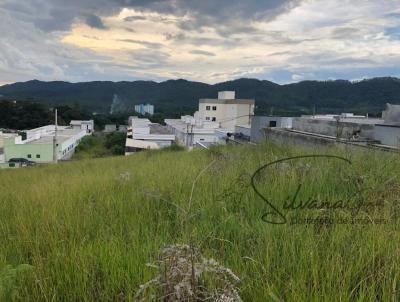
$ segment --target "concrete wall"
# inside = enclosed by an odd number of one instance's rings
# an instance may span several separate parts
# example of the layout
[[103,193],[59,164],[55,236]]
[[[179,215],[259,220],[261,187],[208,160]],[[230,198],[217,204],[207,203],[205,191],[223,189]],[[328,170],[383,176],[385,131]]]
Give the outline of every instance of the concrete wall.
[[316,149],[334,146],[348,151],[373,150],[381,152],[396,151],[392,148],[386,148],[383,146],[372,145],[368,145],[360,143],[350,142],[343,140],[332,139],[325,137],[321,137],[309,135],[301,133],[292,132],[287,130],[274,128],[266,128],[265,131],[266,140],[269,141],[281,144],[296,145],[296,146],[310,148],[314,150]]
[[374,124],[361,124],[348,122],[344,121],[340,121],[338,125],[337,121],[306,118],[293,118],[293,129],[306,132],[321,134],[336,137],[338,132],[340,138],[347,138],[352,137],[352,134],[356,131],[361,131],[359,135],[365,138],[374,139]]
[[262,116],[253,116],[251,120],[251,128],[250,132],[251,142],[258,143],[264,140],[265,140],[265,133],[263,129],[270,126],[270,122],[276,122],[276,127],[279,128],[291,128],[292,126],[292,122],[293,118],[289,117],[284,117]]
[[245,137],[250,138],[251,132],[251,128],[247,127],[237,126],[235,128],[235,133],[239,133],[240,135],[240,133],[245,136]]
[[380,125],[375,125],[375,139],[381,142],[381,144],[390,146],[399,147],[400,147],[400,126]]
[[285,131],[284,129],[270,128],[264,128],[265,136],[265,140],[283,144],[297,145],[305,147],[322,147],[331,146],[335,145],[335,140],[322,139],[318,137],[308,136],[300,134],[293,132]]

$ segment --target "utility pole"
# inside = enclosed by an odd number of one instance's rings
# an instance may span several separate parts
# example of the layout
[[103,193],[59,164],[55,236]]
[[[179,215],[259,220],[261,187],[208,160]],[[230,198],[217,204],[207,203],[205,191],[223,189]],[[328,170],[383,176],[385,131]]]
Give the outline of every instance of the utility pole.
[[193,131],[193,127],[195,126],[191,125],[191,133],[190,138],[191,136],[190,142],[191,146],[193,146],[194,136]]
[[186,140],[185,138],[186,142],[186,146],[189,147],[189,125],[190,124],[186,123]]
[[55,132],[53,138],[53,162],[56,163],[58,162],[57,153],[57,128],[58,126],[57,109],[55,109]]
[[340,123],[340,116],[337,116],[335,117],[336,121],[336,139],[339,140],[340,135],[339,131]]

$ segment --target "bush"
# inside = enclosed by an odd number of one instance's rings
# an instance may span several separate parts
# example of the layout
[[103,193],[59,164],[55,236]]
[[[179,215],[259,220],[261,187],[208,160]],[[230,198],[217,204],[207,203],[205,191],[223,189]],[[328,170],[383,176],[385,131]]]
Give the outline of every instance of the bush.
[[107,134],[105,138],[105,146],[107,149],[111,149],[115,146],[120,146],[124,148],[122,149],[125,149],[126,135],[125,133],[115,132],[113,133]]
[[111,147],[111,151],[113,155],[124,155],[125,153],[125,146],[117,145],[115,145]]

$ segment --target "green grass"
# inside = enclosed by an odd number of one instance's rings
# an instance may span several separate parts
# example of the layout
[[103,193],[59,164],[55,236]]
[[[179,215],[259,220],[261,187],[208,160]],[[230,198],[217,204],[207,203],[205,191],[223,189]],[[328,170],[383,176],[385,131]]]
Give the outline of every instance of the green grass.
[[[266,204],[250,187],[250,178],[254,171],[263,164],[288,156],[313,153],[293,147],[264,145],[258,146],[222,147],[210,151],[174,152],[159,151],[139,153],[126,158],[116,157],[77,161],[34,168],[14,170],[0,170],[0,269],[27,264],[32,268],[17,275],[13,297],[18,301],[132,301],[139,286],[152,278],[154,271],[145,264],[154,261],[160,248],[173,243],[188,243],[191,237],[207,257],[215,259],[225,266],[230,268],[242,279],[241,294],[244,301],[400,301],[400,234],[399,229],[400,165],[399,156],[381,153],[328,150],[323,152],[351,158],[353,164],[349,166],[337,160],[310,159],[274,167],[256,177],[257,188],[280,207],[284,199],[293,194],[299,181],[304,185],[300,198],[329,196],[332,200],[344,198],[353,192],[355,184],[362,189],[369,188],[362,196],[364,202],[383,200],[384,208],[362,210],[358,216],[365,218],[384,217],[388,219],[387,224],[273,225],[265,222],[260,218],[268,209]],[[348,212],[316,210],[307,212],[298,210],[287,215],[328,215],[348,217]],[[210,167],[199,177],[194,187],[190,220],[179,207],[187,210],[193,183],[200,172],[211,163]]]

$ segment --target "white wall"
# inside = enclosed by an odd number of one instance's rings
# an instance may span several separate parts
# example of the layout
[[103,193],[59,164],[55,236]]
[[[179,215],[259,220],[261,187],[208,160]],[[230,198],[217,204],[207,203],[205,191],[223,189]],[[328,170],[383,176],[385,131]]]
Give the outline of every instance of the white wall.
[[221,91],[223,92],[218,92],[218,99],[232,100],[235,99],[235,91]]
[[382,143],[381,144],[390,146],[399,147],[400,145],[400,127],[398,126],[393,126],[375,125],[375,139],[380,141]]
[[69,159],[73,154],[80,141],[83,137],[87,135],[87,134],[86,130],[82,130],[81,132],[65,141],[62,143],[58,153],[58,159],[62,160],[63,159]]
[[[203,121],[212,121],[212,118],[215,117],[217,122],[221,128],[228,129],[233,132],[236,125],[250,124],[250,118],[249,116],[254,114],[254,105],[242,104],[219,104],[210,100],[208,103],[199,103],[199,115]],[[210,110],[207,110],[208,106]],[[213,109],[216,108],[216,110]]]

